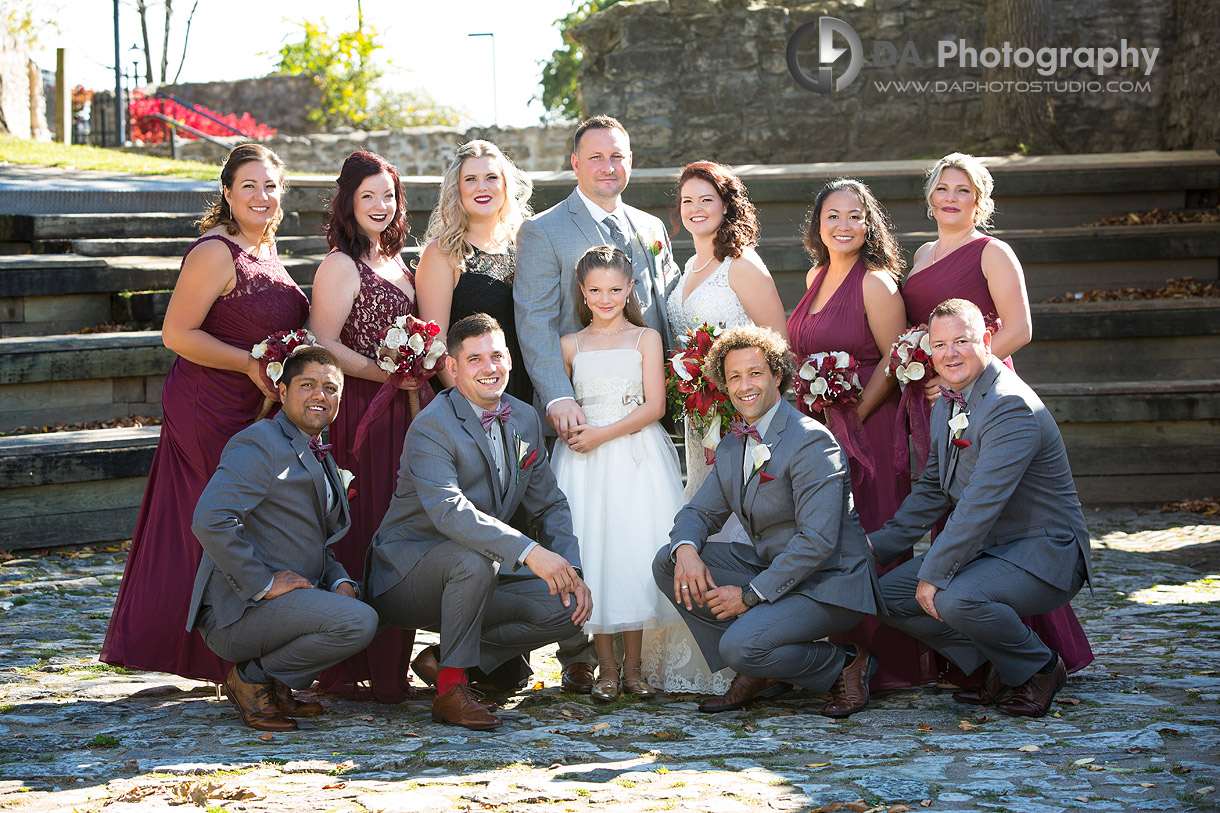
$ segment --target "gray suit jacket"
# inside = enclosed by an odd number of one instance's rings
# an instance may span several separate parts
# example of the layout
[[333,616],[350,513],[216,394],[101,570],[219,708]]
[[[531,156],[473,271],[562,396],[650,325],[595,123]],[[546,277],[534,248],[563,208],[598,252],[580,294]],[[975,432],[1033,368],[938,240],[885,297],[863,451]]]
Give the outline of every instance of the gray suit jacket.
[[[546,454],[541,420],[531,406],[506,394],[502,401],[511,404],[512,414],[502,428],[508,446],[504,460],[512,468],[506,492],[502,495],[489,441],[468,400],[455,387],[445,390],[412,421],[403,449],[397,489],[369,550],[366,596],[381,595],[403,579],[430,548],[450,540],[477,551],[506,569],[516,572],[518,559],[532,541],[508,523],[521,504],[538,523],[540,543],[580,568],[579,552],[568,503],[558,487]],[[527,467],[520,467],[536,451],[535,460]],[[521,575],[533,575],[524,567]]]
[[[516,243],[516,268],[513,290],[516,326],[525,368],[533,383],[541,409],[557,398],[575,395],[563,363],[559,337],[582,329],[577,313],[578,291],[575,278],[575,265],[590,247],[610,243],[575,190],[565,201],[526,221],[519,230]],[[666,230],[658,218],[624,204],[625,214],[633,231],[632,254],[637,292],[646,322],[660,333],[667,349],[671,340],[665,309],[666,296],[680,277]],[[654,257],[645,242],[652,235],[663,243],[662,253]]]
[[[210,605],[217,628],[236,622],[279,570],[291,570],[327,591],[339,580],[349,578],[343,566],[335,560],[330,546],[346,533],[351,524],[348,501],[332,456],[320,463],[309,447],[309,438],[281,412],[273,419],[259,421],[235,435],[225,447],[218,468],[198,501],[191,526],[204,551],[196,576],[188,613],[187,630],[194,628],[201,606]],[[337,504],[327,513],[325,477],[330,479]]]
[[730,549],[745,562],[763,570],[750,581],[761,597],[772,602],[791,592],[833,605],[874,615],[883,608],[871,555],[853,504],[846,457],[831,433],[822,425],[800,413],[786,401],[781,401],[763,440],[772,453],[762,470],[772,481],[755,474],[742,497],[744,442],[727,434],[717,448],[714,469],[690,502],[677,514],[671,536],[671,554],[681,541],[692,541],[700,550],[709,535],[720,529],[732,511],[742,518],[754,547],[731,543]]
[[941,398],[933,408],[931,418],[931,450],[927,466],[894,518],[870,537],[881,563],[889,562],[911,546],[950,508],[948,523],[925,556],[918,578],[944,589],[960,568],[985,554],[1001,558],[1059,589],[1070,589],[1078,556],[1083,556],[1091,584],[1090,535],[1084,521],[1061,435],[1055,422],[1036,394],[1012,371],[993,357],[972,389],[967,403],[968,425],[961,436],[971,445],[960,450],[949,445],[949,403]]

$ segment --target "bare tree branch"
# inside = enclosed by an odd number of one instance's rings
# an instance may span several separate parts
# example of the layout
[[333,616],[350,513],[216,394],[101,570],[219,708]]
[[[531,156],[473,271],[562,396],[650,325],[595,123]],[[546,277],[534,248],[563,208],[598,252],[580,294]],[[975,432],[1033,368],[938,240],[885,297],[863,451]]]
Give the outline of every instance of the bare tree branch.
[[182,71],[188,46],[191,24],[200,0],[195,0],[187,19],[183,41],[181,59],[172,84],[177,84]]
[[170,34],[172,11],[172,0],[164,0],[165,11],[164,12],[164,28],[163,43],[160,67],[160,83],[164,84],[167,78],[168,62],[168,53],[170,38]]
[[146,82],[151,83],[153,78],[151,50],[147,24],[147,5],[146,0],[137,0],[137,9],[139,13],[145,59],[146,75]]

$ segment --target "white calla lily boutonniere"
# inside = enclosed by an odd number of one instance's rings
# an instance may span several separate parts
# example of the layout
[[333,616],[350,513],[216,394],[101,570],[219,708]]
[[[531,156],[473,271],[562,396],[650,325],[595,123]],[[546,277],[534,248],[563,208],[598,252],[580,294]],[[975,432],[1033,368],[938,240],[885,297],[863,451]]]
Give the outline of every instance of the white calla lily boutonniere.
[[965,430],[969,425],[968,416],[968,412],[963,411],[951,418],[948,424],[953,433],[951,443],[954,448],[953,453],[955,456],[958,450],[967,448],[972,445],[970,441],[962,437]]
[[517,464],[515,481],[519,484],[521,471],[526,469],[533,465],[537,458],[538,453],[537,449],[530,450],[531,444],[527,442],[522,438],[518,434],[514,433],[514,442]]

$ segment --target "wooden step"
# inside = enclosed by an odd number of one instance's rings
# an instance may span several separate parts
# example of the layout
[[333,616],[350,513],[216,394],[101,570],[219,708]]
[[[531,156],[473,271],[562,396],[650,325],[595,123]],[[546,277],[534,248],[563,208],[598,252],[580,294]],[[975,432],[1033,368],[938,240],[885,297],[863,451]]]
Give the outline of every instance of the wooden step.
[[[81,256],[108,257],[141,256],[159,256],[181,258],[189,247],[197,240],[197,236],[184,237],[146,238],[92,238],[71,240],[71,252]],[[294,255],[306,255],[325,254],[328,250],[326,239],[321,236],[283,236],[277,239],[277,249],[282,259]]]
[[[0,214],[0,242],[69,241],[79,239],[110,239],[133,238],[198,237],[196,225],[201,214],[148,212],[143,213],[45,214]],[[300,234],[300,217],[296,212],[286,211],[277,233],[288,235]]]

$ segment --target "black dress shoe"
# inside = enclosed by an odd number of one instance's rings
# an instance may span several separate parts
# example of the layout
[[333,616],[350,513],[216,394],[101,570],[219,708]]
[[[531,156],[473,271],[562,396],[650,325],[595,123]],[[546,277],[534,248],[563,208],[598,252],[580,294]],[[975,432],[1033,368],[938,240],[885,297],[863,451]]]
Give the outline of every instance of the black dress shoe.
[[728,690],[721,696],[706,699],[698,704],[698,710],[707,713],[717,713],[740,708],[754,701],[778,696],[791,689],[791,685],[777,680],[737,675],[732,681]]
[[595,680],[594,667],[590,664],[582,662],[574,662],[563,668],[561,679],[561,687],[563,691],[584,694],[589,694],[594,686]]
[[993,665],[988,661],[982,668],[982,684],[976,689],[969,689],[956,692],[952,694],[953,699],[959,702],[976,705],[987,705],[997,701],[1010,687],[1003,683]]
[[1048,674],[1035,673],[1030,679],[1015,689],[1011,697],[997,706],[1002,713],[1016,716],[1039,717],[1046,715],[1057,692],[1065,685],[1067,676],[1065,664],[1061,657],[1057,657],[1055,668]]

